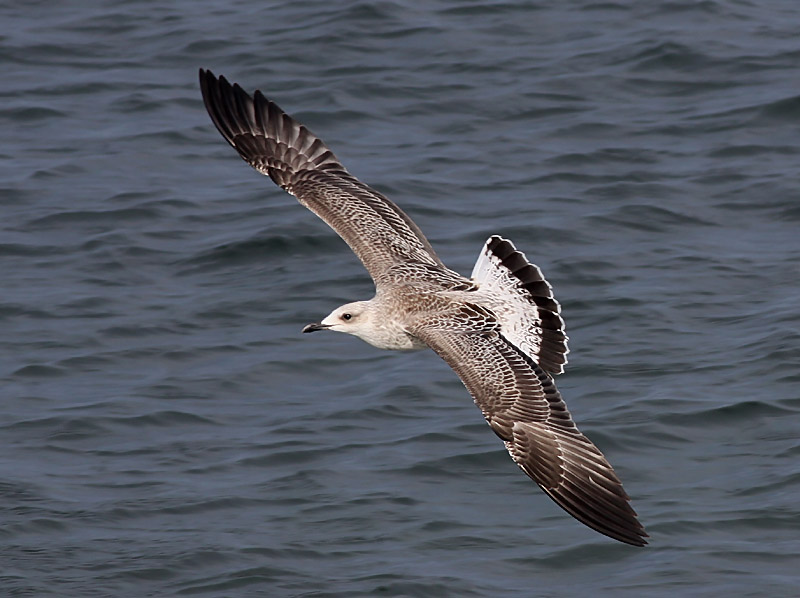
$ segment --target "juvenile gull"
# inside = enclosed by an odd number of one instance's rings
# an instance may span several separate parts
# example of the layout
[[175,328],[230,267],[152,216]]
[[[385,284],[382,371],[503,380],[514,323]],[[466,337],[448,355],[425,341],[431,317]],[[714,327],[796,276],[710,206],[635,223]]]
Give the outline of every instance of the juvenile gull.
[[375,283],[376,293],[372,299],[341,305],[319,323],[308,324],[302,331],[332,330],[352,334],[378,348],[404,351],[431,348],[450,365],[468,389],[493,431],[502,439],[513,460],[563,509],[586,525],[607,536],[635,546],[645,545],[647,536],[616,473],[598,448],[577,429],[552,377],[563,372],[568,348],[560,307],[542,273],[511,242],[496,235],[488,238],[469,279],[445,267],[417,225],[395,204],[351,175],[322,141],[256,90],[252,98],[240,86],[201,68],[200,84],[205,105],[216,127],[246,162],[291,194],[334,229],[361,260]]

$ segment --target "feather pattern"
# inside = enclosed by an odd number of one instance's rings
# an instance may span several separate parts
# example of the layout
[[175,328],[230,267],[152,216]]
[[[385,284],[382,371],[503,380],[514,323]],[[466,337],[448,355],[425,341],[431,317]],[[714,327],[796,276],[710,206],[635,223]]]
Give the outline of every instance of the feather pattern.
[[503,333],[516,346],[533,357],[541,367],[551,374],[562,374],[567,360],[568,348],[564,322],[561,316],[561,307],[553,294],[551,286],[544,277],[539,267],[529,262],[523,253],[517,250],[511,241],[495,235],[488,240],[472,272],[472,279],[483,289],[496,292],[505,299],[495,310],[502,323]]
[[446,361],[459,376],[481,410],[490,426],[503,441],[513,460],[560,506],[581,522],[602,533],[625,543],[642,547],[646,535],[613,468],[593,443],[579,431],[550,375],[524,353],[507,340],[487,315],[480,319],[480,325],[462,310],[449,319],[447,328],[432,328],[424,325],[411,331]]
[[200,83],[205,105],[217,129],[246,162],[297,198],[300,203],[322,218],[345,240],[376,281],[392,265],[411,260],[444,267],[420,229],[403,211],[387,198],[352,176],[320,139],[285,113],[273,102],[267,99],[258,90],[252,98],[238,84],[232,85],[223,77],[217,78],[212,72],[200,69]]

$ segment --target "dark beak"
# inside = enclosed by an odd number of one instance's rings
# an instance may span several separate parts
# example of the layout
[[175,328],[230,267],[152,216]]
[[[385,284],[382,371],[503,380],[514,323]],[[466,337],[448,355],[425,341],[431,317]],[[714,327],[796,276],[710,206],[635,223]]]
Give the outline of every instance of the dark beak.
[[331,326],[318,323],[311,323],[302,328],[302,333],[308,333],[327,329]]

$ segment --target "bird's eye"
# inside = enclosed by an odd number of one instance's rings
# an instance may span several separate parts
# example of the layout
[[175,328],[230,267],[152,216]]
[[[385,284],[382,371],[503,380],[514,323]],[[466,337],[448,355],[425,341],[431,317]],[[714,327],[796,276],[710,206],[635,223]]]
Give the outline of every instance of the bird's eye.
[[341,317],[343,320],[348,321],[352,319],[352,315],[349,313],[343,313]]

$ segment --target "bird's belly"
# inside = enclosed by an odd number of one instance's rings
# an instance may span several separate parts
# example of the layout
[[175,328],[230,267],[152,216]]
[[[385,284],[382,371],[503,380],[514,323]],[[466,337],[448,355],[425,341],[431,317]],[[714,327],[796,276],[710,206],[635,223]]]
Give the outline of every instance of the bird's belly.
[[415,337],[405,332],[398,333],[400,334],[383,335],[379,337],[363,338],[368,343],[378,348],[386,350],[409,352],[422,350],[428,348],[428,345],[424,343]]

